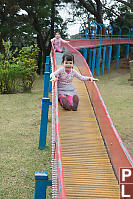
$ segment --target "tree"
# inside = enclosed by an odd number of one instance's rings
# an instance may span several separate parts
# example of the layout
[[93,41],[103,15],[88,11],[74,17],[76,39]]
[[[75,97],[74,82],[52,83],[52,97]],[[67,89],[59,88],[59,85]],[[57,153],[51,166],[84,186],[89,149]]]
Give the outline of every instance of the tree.
[[1,34],[0,41],[0,49],[1,53],[4,49],[4,48],[2,44],[2,39],[6,40],[9,36],[9,34],[12,38],[14,34],[14,33],[16,17],[17,11],[18,13],[18,8],[12,4],[12,1],[1,0],[0,3],[0,36]]
[[128,1],[122,0],[117,0],[117,2],[121,3],[126,6],[130,8],[133,13],[133,0],[126,0]]
[[115,19],[115,18],[119,17],[119,15],[122,20],[124,20],[124,16],[120,16],[120,11],[119,8],[121,6],[120,2],[121,3],[125,5],[131,9],[132,12],[133,8],[133,0],[115,0],[112,5],[112,1],[108,2],[107,0],[72,0],[62,0],[62,2],[69,3],[71,3],[73,12],[73,15],[76,16],[78,15],[79,16],[83,15],[85,12],[86,16],[86,22],[88,17],[88,19],[91,18],[92,20],[92,16],[97,23],[101,23],[102,24],[104,20],[108,19],[112,17]]
[[22,0],[24,1],[18,0],[17,3],[20,8],[21,9],[25,11],[26,11],[27,15],[26,16],[28,21],[34,30],[37,36],[37,43],[40,49],[40,51],[38,63],[39,66],[38,71],[39,74],[43,72],[44,64],[45,57],[50,53],[49,44],[50,36],[50,5],[51,7],[50,1],[46,0],[47,1],[39,0],[41,1],[32,0],[34,1],[28,0]]
[[9,40],[8,42],[3,41],[4,50],[4,54],[0,53],[0,93],[3,94],[7,94],[17,92],[27,91],[31,91],[32,86],[36,76],[37,65],[36,62],[36,57],[38,53],[39,49],[38,49],[37,45],[32,45],[28,47],[23,47],[19,52],[17,47],[15,50],[12,50],[12,44]]
[[[46,55],[49,55],[50,51],[50,38],[53,37],[54,31],[54,26],[59,27],[61,22],[62,23],[61,28],[67,27],[66,26],[56,10],[52,5],[54,6],[53,2],[57,2],[57,0],[31,0],[1,0],[0,9],[1,13],[0,16],[1,30],[0,28],[1,36],[1,40],[0,44],[1,48],[0,51],[2,51],[2,39],[6,40],[11,39],[12,43],[16,45],[23,46],[30,44],[30,45],[37,42],[38,45],[40,49],[40,52],[38,62],[39,67],[38,70],[39,73],[42,73]],[[55,9],[54,13],[56,14],[54,16],[53,14],[53,9]],[[53,17],[51,21],[51,19],[52,15]],[[52,34],[50,33],[53,32]]]
[[87,17],[88,15],[88,13],[94,16],[95,20],[99,23],[103,24],[103,18],[104,10],[102,1],[98,0],[77,0],[79,1],[71,0],[63,0],[63,2],[70,3],[72,3],[72,6],[76,8],[77,11],[77,8],[79,12],[77,13],[80,14],[79,8],[83,9],[81,11],[81,13],[85,12]]
[[127,6],[121,5],[118,9],[119,16],[114,19],[110,19],[110,22],[112,26],[116,25],[122,28],[122,33],[123,34],[127,34],[127,32],[130,31],[126,28],[127,29],[123,29],[123,27],[125,27],[132,28],[133,26],[133,22],[132,24],[133,20],[133,14],[129,8]]

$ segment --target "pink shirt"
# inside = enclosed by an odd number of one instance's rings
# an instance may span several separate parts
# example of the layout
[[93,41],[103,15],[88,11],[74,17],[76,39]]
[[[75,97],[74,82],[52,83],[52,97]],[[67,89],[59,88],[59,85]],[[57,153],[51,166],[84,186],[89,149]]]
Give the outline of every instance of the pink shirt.
[[55,76],[58,76],[58,80],[59,84],[67,85],[72,84],[72,82],[74,78],[75,77],[82,81],[85,81],[90,79],[91,78],[87,76],[83,76],[76,71],[75,69],[70,69],[72,70],[68,73],[66,72],[64,67],[63,67],[61,68],[60,68],[53,73]]
[[51,39],[51,43],[52,41],[55,49],[58,48],[60,48],[61,44],[61,42],[67,43],[67,41],[66,41],[61,38],[58,39],[55,38]]

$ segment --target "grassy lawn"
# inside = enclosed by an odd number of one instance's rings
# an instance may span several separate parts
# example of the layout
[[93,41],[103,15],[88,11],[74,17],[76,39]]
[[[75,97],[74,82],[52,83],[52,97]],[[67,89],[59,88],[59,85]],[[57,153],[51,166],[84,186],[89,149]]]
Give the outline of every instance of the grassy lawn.
[[[37,171],[43,172],[48,170],[50,178],[51,174],[51,108],[50,106],[49,117],[48,131],[47,142],[47,148],[44,150],[38,150],[39,136],[40,125],[41,111],[41,103],[43,92],[43,77],[35,82],[33,89],[31,93],[20,94],[0,95],[0,150],[1,157],[0,158],[0,171],[1,169],[0,178],[0,199],[29,199],[33,198],[34,194],[34,172]],[[48,197],[51,198],[49,190]]]
[[100,80],[97,84],[102,96],[104,101],[113,121],[115,126],[123,141],[131,156],[133,157],[133,86],[131,86],[131,82],[128,82],[129,76],[130,78],[129,71],[126,69],[120,69],[116,70],[111,71],[111,73],[105,74],[104,75],[99,77],[99,81]]

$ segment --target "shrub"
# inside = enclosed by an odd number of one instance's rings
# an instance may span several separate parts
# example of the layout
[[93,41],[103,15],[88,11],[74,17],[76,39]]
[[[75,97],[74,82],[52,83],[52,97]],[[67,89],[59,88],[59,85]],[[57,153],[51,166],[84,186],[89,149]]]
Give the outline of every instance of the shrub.
[[19,52],[17,48],[13,51],[14,50],[11,50],[12,45],[10,41],[7,42],[3,41],[4,50],[4,54],[1,54],[0,52],[0,93],[2,94],[7,93],[23,92],[27,91],[31,91],[32,86],[35,79],[37,75],[36,73],[37,67],[36,60],[37,54],[38,56],[39,48],[36,46],[38,45],[32,45],[28,47],[23,47]]

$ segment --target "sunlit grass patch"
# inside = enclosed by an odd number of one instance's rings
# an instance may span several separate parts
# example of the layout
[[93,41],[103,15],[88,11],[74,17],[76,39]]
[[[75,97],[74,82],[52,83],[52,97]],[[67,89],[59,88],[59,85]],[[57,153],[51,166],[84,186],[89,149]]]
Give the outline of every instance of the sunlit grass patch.
[[[49,177],[51,177],[51,106],[49,112],[48,132],[47,141],[47,146],[45,150],[39,150],[38,148],[40,128],[41,110],[41,104],[43,92],[43,76],[35,82],[33,89],[31,93],[16,94],[6,95],[0,95],[0,136],[1,142],[0,146],[1,161],[0,165],[1,169],[0,179],[1,183],[0,198],[3,199],[7,198],[12,199],[20,199],[24,198],[28,199],[33,198],[34,194],[34,184],[35,186],[34,177],[34,172],[37,171],[43,172],[48,171],[49,173]],[[51,198],[50,193],[48,193],[48,198]]]
[[99,77],[99,81],[100,80],[97,84],[98,86],[104,101],[113,121],[125,145],[129,151],[133,158],[133,86],[131,86],[131,82],[128,81],[130,75],[128,70],[120,69],[118,70],[114,70],[109,73]]

